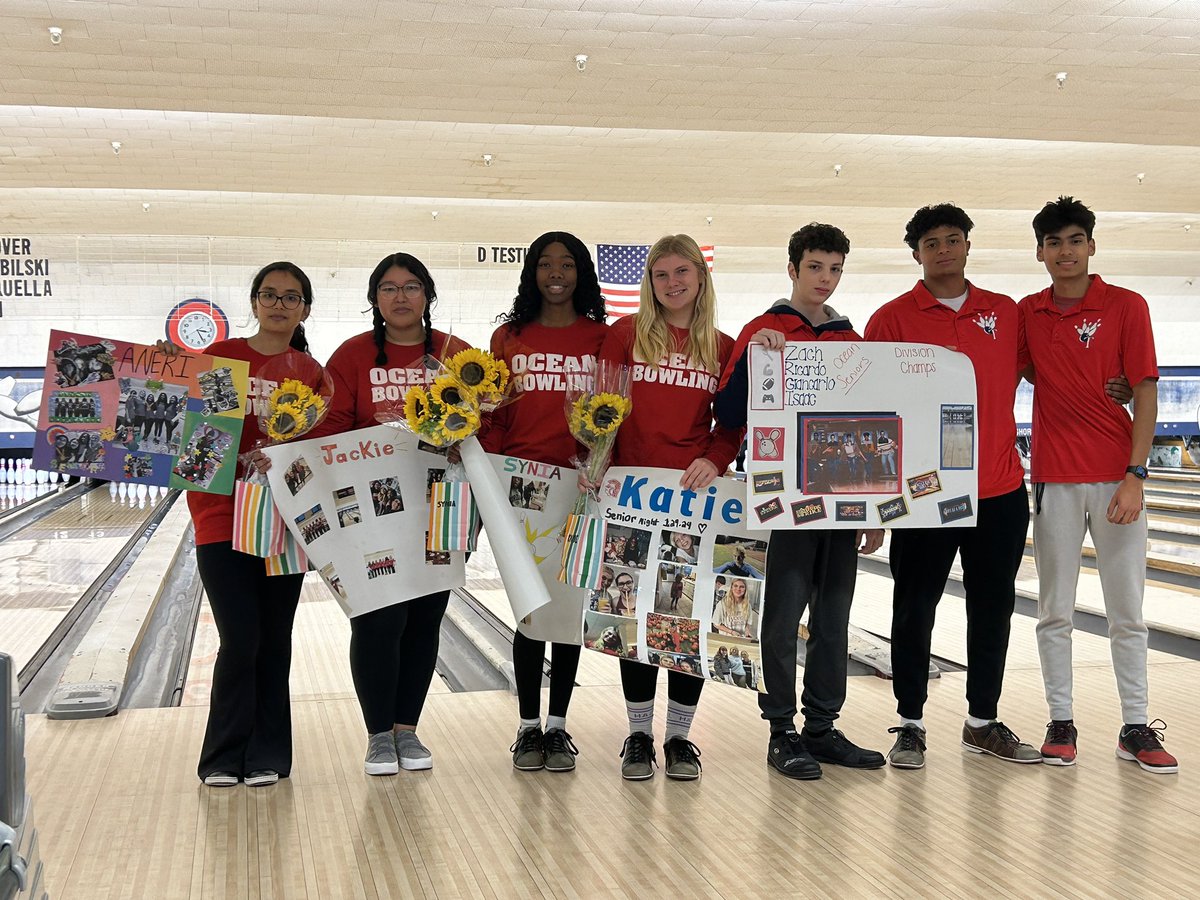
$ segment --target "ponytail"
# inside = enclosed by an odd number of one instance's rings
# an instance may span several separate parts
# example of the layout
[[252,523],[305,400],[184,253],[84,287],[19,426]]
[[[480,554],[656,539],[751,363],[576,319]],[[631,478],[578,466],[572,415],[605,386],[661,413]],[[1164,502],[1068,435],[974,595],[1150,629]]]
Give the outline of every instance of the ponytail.
[[303,323],[298,323],[290,341],[290,347],[298,351],[309,354],[310,350]]
[[377,353],[374,361],[376,366],[385,366],[387,362],[386,337],[386,325],[376,303],[373,299],[371,303],[373,324],[373,338]]

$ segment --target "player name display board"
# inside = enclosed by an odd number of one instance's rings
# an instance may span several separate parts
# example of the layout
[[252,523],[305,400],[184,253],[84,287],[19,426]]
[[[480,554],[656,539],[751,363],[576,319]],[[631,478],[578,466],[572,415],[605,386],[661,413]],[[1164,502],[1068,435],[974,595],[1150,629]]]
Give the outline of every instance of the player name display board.
[[464,554],[426,551],[430,486],[444,477],[446,456],[407,432],[381,425],[346,433],[267,447],[263,452],[272,460],[268,476],[275,505],[292,533],[349,618],[465,583]]
[[44,388],[33,455],[34,468],[71,475],[221,494],[232,492],[246,407],[248,362],[190,353],[167,356],[149,345],[55,330],[51,332]]
[[746,482],[749,522],[761,528],[894,528],[974,525],[976,509],[978,451],[975,378],[969,357],[937,345],[863,342],[796,342],[774,351],[753,343],[750,347]]

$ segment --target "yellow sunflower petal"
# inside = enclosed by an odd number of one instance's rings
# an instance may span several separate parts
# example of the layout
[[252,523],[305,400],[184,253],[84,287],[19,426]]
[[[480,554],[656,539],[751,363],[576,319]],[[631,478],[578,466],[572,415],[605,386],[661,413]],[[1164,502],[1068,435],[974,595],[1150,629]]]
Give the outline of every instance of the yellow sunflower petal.
[[455,377],[469,388],[475,389],[489,385],[495,380],[495,365],[493,357],[488,353],[472,347],[468,347],[453,356],[447,363],[448,368]]

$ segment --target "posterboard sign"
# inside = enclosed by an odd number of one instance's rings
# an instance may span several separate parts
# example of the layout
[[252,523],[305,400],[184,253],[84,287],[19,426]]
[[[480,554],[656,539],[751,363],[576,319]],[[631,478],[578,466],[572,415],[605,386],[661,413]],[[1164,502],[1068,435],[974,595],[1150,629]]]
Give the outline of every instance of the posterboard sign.
[[168,357],[149,345],[55,330],[51,332],[46,374],[33,457],[34,468],[73,475],[221,494],[232,492],[246,407],[248,362],[191,353]]
[[585,600],[592,592],[565,584],[557,578],[561,567],[563,528],[568,514],[579,495],[576,469],[498,454],[488,454],[489,459],[505,491],[519,532],[523,536],[552,602],[539,608],[518,621],[518,629],[531,639],[576,644],[582,641],[581,616]]
[[974,370],[968,357],[940,346],[876,342],[814,343],[788,343],[783,350],[771,351],[757,344],[750,345],[746,485],[750,522],[764,528],[900,528],[974,525],[977,507],[977,417]]
[[445,456],[407,432],[381,425],[332,436],[277,445],[262,451],[272,460],[268,475],[277,510],[349,618],[438,591],[465,585],[464,554],[426,551],[430,485],[442,480],[447,463]]
[[744,511],[745,487],[733,478],[719,478],[700,492],[680,488],[681,470],[615,467],[607,471],[601,493],[602,513],[606,521],[605,566],[600,589],[589,593],[584,612],[584,646],[596,651],[753,690],[763,690],[759,644],[769,532],[749,530]]

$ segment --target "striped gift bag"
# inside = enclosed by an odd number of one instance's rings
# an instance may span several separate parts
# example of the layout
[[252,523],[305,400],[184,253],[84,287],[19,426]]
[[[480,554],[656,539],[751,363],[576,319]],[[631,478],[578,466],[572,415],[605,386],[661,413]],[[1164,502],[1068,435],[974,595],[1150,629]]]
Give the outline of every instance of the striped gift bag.
[[233,549],[251,555],[262,557],[277,556],[285,552],[286,525],[276,509],[269,485],[254,481],[236,481],[234,489],[234,518],[232,544]]
[[567,518],[565,527],[561,570],[558,579],[571,586],[590,589],[599,588],[602,570],[604,541],[606,527],[603,519],[597,516],[572,513]]
[[303,574],[308,568],[308,559],[302,548],[296,541],[290,532],[286,532],[285,547],[284,553],[265,558],[266,572],[267,576],[298,574]]
[[427,549],[431,551],[474,551],[478,531],[479,515],[468,481],[443,481],[430,484],[429,518],[427,535]]

